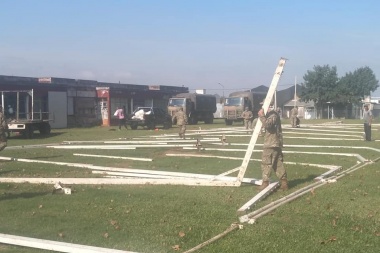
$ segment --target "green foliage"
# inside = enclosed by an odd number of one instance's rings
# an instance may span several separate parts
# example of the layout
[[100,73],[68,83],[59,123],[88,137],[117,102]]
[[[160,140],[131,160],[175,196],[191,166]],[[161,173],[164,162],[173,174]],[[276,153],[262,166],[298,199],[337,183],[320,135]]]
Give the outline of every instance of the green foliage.
[[336,103],[346,104],[350,103],[354,104],[358,104],[364,97],[370,95],[370,93],[376,90],[379,86],[375,76],[372,70],[368,67],[363,67],[358,69],[353,72],[346,73],[346,75],[339,80],[338,85],[338,91],[336,101]]
[[[339,79],[337,75],[337,70],[336,66],[331,67],[328,65],[321,66],[314,66],[313,70],[308,70],[304,77],[304,87],[301,89],[300,96],[301,101],[314,101],[319,114],[319,116],[324,105],[328,103],[337,108],[347,109],[351,106],[359,106],[364,96],[368,95],[379,87],[378,82],[372,70],[368,67],[362,67],[357,69],[353,72],[346,73],[346,75]],[[341,115],[348,119],[349,115]]]
[[307,101],[312,100],[317,104],[324,103],[330,101],[336,96],[334,91],[338,80],[337,74],[337,70],[335,66],[331,67],[328,65],[323,66],[314,66],[314,71],[309,71],[304,75],[305,87],[302,91],[302,99]]
[[313,71],[308,70],[304,77],[305,85],[301,92],[300,98],[304,101],[308,101],[313,100],[318,109],[321,109],[326,102],[330,102],[334,100],[337,94],[336,84],[338,83],[337,69],[335,66],[331,67],[328,65],[321,66],[317,65],[319,66],[314,66]]

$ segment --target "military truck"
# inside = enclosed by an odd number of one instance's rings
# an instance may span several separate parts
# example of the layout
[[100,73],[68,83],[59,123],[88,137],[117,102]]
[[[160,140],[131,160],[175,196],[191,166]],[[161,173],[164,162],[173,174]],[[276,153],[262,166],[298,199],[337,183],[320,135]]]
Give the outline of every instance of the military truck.
[[208,124],[212,124],[214,117],[213,115],[216,111],[216,97],[213,95],[202,94],[192,93],[181,93],[169,99],[168,108],[168,113],[172,116],[175,114],[179,107],[182,107],[184,112],[188,118],[188,124],[196,124],[200,121],[204,121],[204,123]]
[[224,116],[226,125],[231,125],[235,122],[243,122],[242,113],[245,109],[247,107],[253,112],[253,116],[257,118],[257,114],[261,107],[260,103],[265,99],[267,93],[257,93],[246,91],[242,92],[234,92],[230,94],[228,98],[225,99],[224,108]]

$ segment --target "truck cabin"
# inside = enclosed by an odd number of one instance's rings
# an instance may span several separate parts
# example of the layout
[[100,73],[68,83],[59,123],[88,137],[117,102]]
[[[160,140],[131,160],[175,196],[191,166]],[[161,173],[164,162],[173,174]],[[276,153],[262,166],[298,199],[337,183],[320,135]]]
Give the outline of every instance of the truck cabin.
[[248,107],[251,111],[252,109],[252,104],[250,100],[246,97],[228,97],[230,98],[226,98],[224,106],[234,106],[243,108]]
[[168,104],[168,109],[169,107],[168,113],[172,116],[174,115],[179,107],[182,107],[185,113],[187,112],[186,108],[191,108],[192,104],[192,103],[189,99],[183,98],[170,98]]
[[186,105],[185,102],[186,98],[170,98],[169,101],[168,106],[180,107],[184,107]]

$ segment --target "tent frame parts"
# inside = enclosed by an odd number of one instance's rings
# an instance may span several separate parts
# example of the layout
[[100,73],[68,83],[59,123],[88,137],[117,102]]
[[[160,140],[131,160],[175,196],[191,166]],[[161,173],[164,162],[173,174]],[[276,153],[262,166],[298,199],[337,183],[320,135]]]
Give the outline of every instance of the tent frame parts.
[[[267,205],[267,208],[257,210],[249,214],[239,217],[239,221],[242,223],[253,223],[258,218],[273,210],[281,205],[291,201],[292,200],[303,195],[308,192],[329,182],[336,182],[336,180],[372,162],[357,155],[358,160],[361,160],[360,164],[353,166],[350,171],[347,170],[338,174],[337,176],[330,176],[332,173],[336,173],[342,167],[329,165],[317,165],[315,166],[327,168],[330,170],[316,178],[321,180],[311,185],[297,191],[284,198]],[[89,168],[97,170],[100,174],[102,170],[105,171],[119,170],[124,171],[125,169],[88,165],[87,164],[54,162],[35,160],[4,157],[0,157],[0,159],[13,161],[28,162],[37,162],[61,165],[81,167],[84,168]],[[101,179],[94,179],[94,180],[86,178],[84,181],[93,181],[89,183],[109,184],[116,183],[129,183],[129,179],[109,179],[105,178]],[[230,232],[235,230],[240,226],[235,225],[225,231],[221,234],[201,244],[202,245],[206,245],[224,236]],[[166,174],[171,172],[160,172],[154,171],[154,173],[160,174],[164,177],[177,176],[181,177],[185,175],[192,177],[194,174],[186,173],[178,173],[168,176]],[[148,175],[151,171],[130,169],[126,169],[133,171],[132,175],[140,173],[144,176]],[[257,197],[247,202],[244,206],[247,212],[255,202],[255,199],[260,199]],[[272,187],[268,187],[258,194],[263,197],[267,193],[268,195]],[[370,149],[380,153],[379,149],[364,147],[352,147],[359,149]],[[222,176],[238,171],[236,168],[227,172],[220,174],[219,176],[224,175]],[[291,146],[303,147],[307,146],[316,147],[312,145],[293,145]],[[330,146],[336,148],[349,148],[351,147],[339,146]],[[72,180],[79,180],[73,183],[80,183],[80,179],[74,179]],[[209,175],[209,179],[214,177],[216,175]],[[240,213],[244,212],[242,207],[240,211]],[[229,180],[234,179],[234,177],[229,177]],[[185,149],[191,149],[188,147],[182,147]],[[62,177],[58,179],[62,182]],[[23,182],[21,178],[19,182]],[[200,245],[196,247],[198,249]],[[186,252],[192,252],[191,250]],[[101,180],[97,182],[96,180]],[[329,176],[329,178],[325,178]]]
[[15,245],[40,249],[71,253],[137,253],[135,252],[127,251],[96,247],[76,244],[60,242],[56,241],[45,240],[33,238],[4,234],[0,234],[0,243]]

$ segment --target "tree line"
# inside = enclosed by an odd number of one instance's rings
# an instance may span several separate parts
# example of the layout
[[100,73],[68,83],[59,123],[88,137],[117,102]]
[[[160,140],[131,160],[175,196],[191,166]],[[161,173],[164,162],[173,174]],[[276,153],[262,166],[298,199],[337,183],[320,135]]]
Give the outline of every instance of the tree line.
[[360,107],[363,99],[368,96],[379,87],[379,82],[373,72],[372,69],[367,66],[356,69],[355,71],[346,73],[343,77],[338,77],[336,66],[323,65],[325,66],[316,65],[312,70],[308,70],[306,74],[303,77],[304,81],[299,96],[301,100],[306,102],[313,101],[317,110],[319,117],[322,113],[322,111],[326,104],[333,106],[340,115],[335,115],[338,117],[352,118],[351,112],[353,107]]

